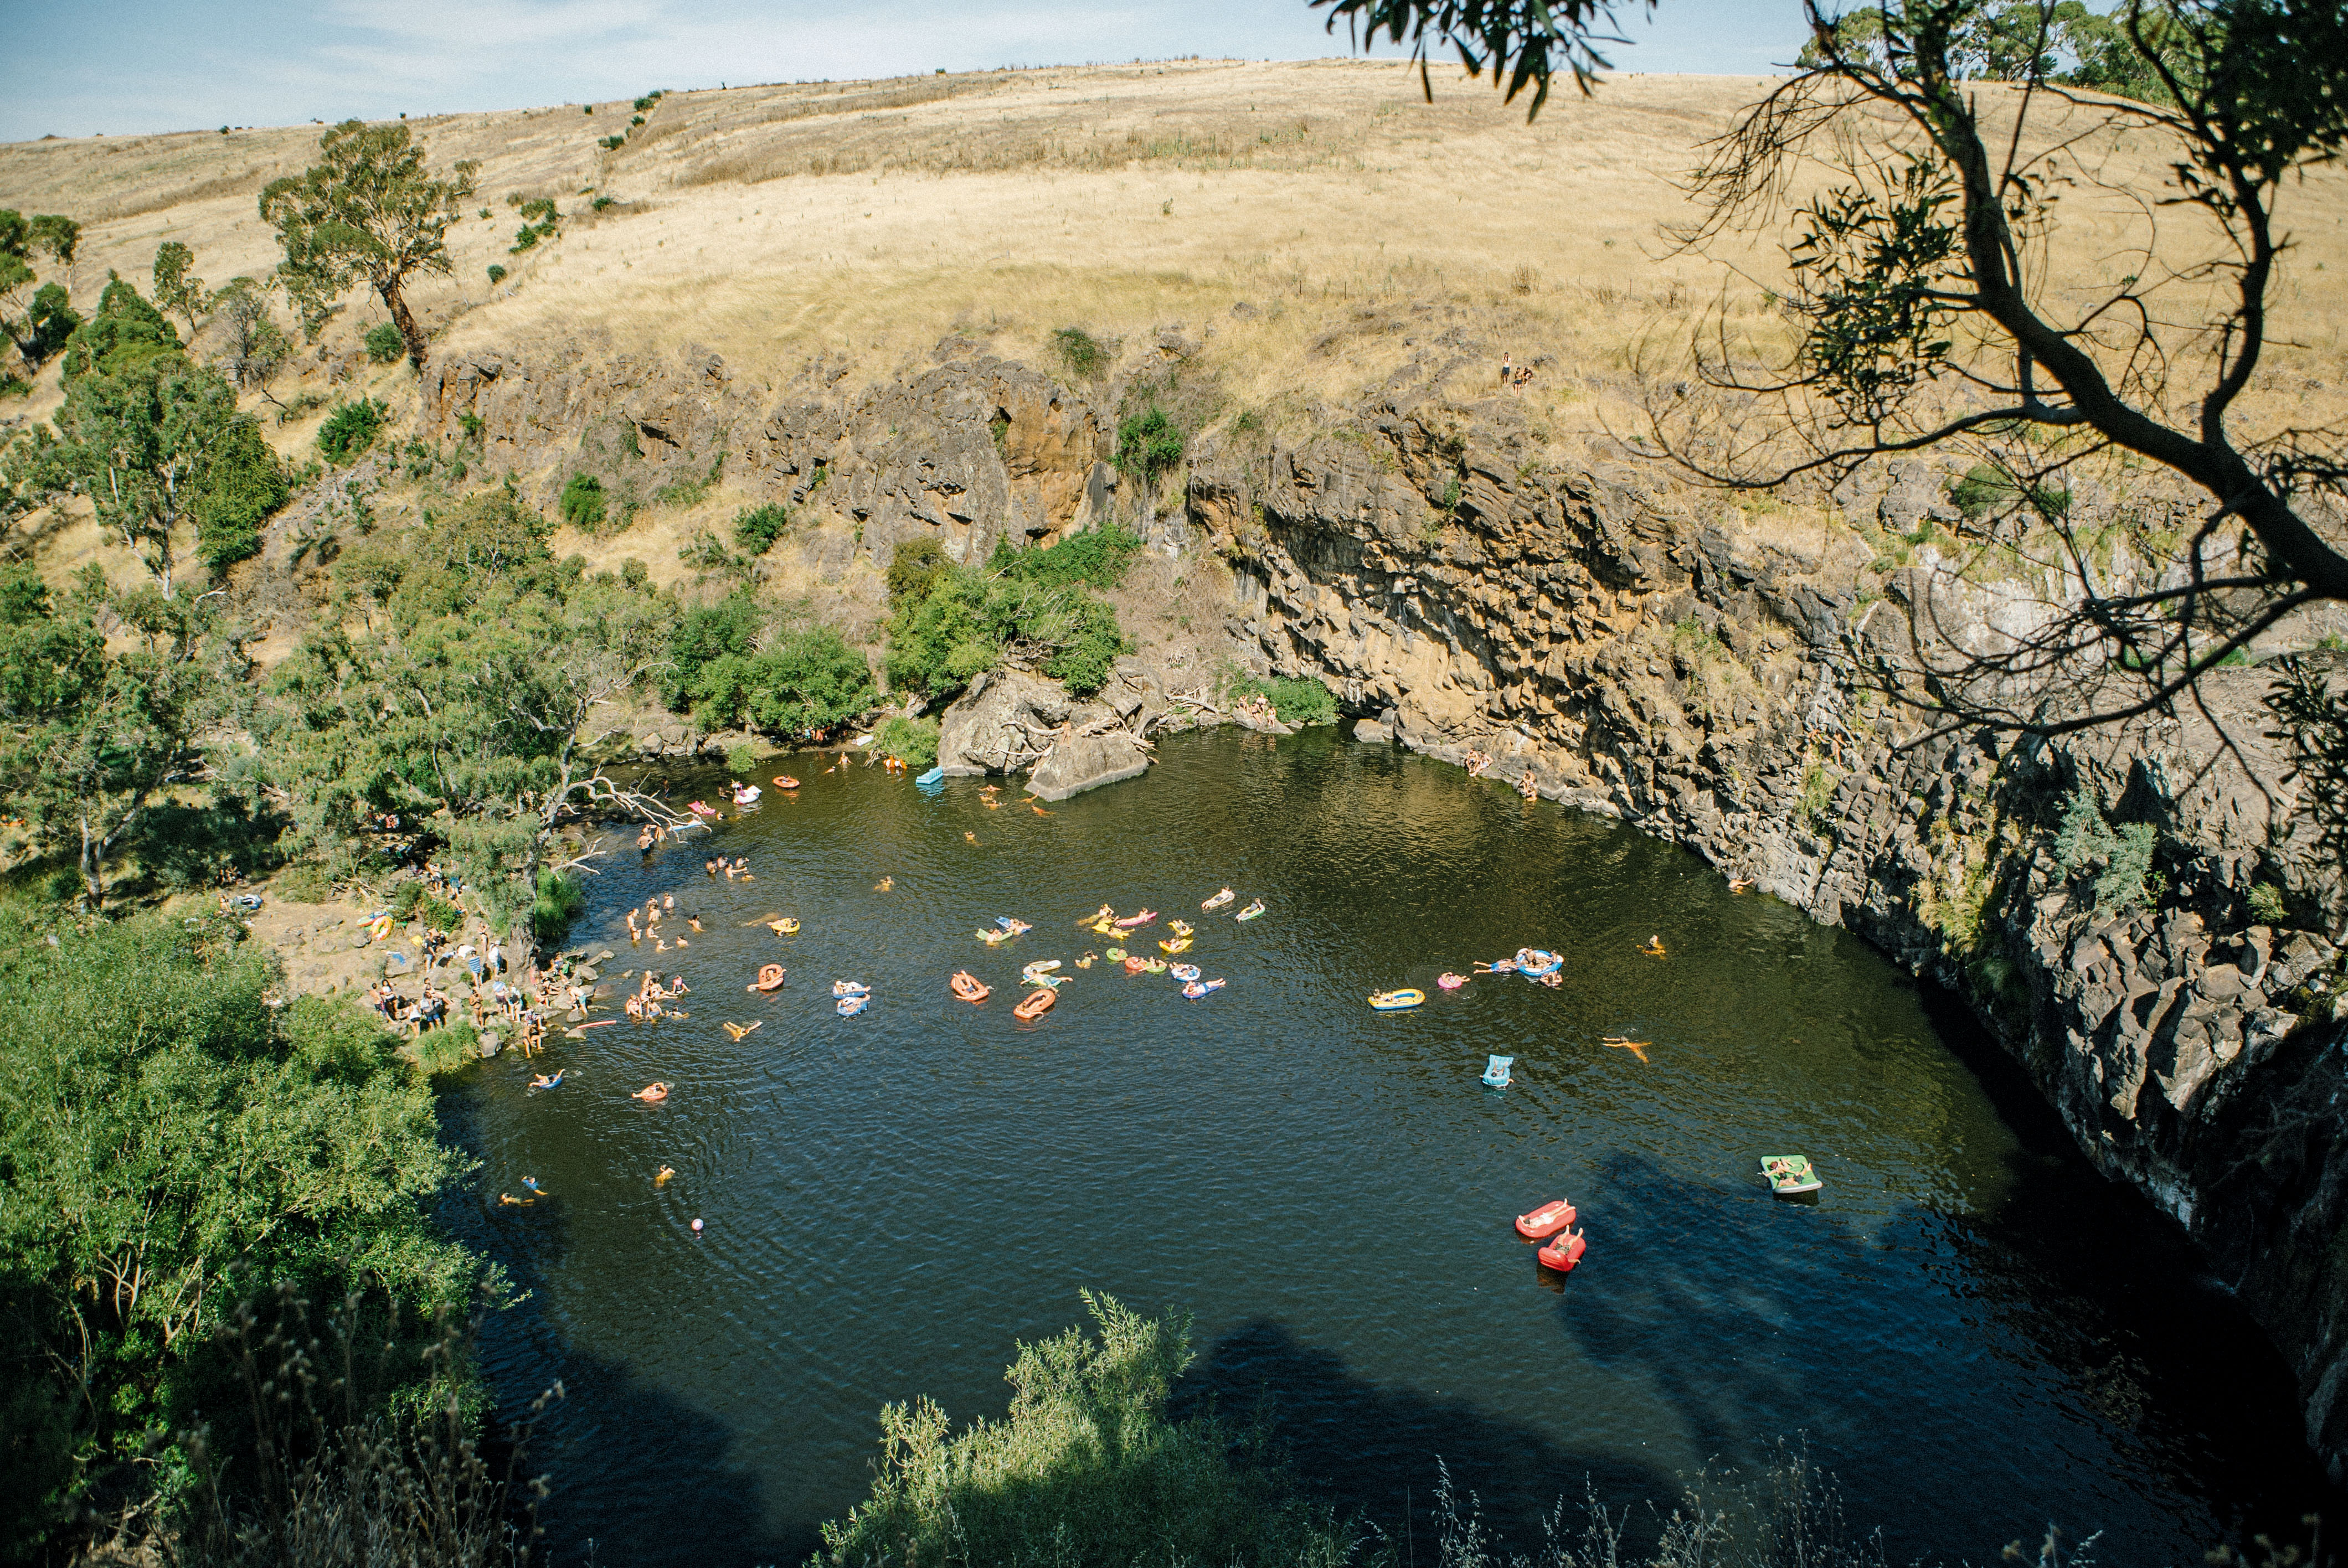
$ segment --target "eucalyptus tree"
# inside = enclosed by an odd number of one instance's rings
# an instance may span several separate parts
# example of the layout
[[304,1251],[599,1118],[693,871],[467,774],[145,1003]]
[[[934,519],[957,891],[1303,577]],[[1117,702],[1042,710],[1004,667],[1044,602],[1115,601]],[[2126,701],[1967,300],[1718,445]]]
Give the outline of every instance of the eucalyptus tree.
[[459,161],[445,178],[433,175],[427,166],[426,150],[403,122],[371,126],[353,118],[328,129],[319,140],[322,161],[297,177],[281,178],[265,187],[259,200],[260,216],[275,229],[284,255],[278,272],[313,335],[335,307],[335,301],[361,280],[376,291],[398,330],[411,364],[420,370],[427,355],[427,341],[407,299],[407,286],[416,277],[450,272],[445,232],[476,192],[477,162]]

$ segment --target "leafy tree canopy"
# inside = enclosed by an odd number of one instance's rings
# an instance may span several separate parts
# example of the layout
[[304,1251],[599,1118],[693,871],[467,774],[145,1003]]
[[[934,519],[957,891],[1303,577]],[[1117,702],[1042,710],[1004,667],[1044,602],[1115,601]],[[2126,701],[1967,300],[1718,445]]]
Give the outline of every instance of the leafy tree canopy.
[[180,339],[165,317],[129,283],[118,278],[109,282],[92,317],[74,331],[69,340],[62,375],[69,382],[94,373],[118,374],[181,351]]
[[425,334],[405,299],[405,285],[413,276],[450,272],[445,232],[476,192],[477,162],[458,162],[447,179],[433,176],[427,167],[425,147],[413,141],[405,122],[371,126],[354,118],[328,129],[319,140],[322,161],[300,175],[269,183],[259,199],[260,216],[275,229],[284,255],[278,272],[314,335],[340,296],[360,281],[376,290],[414,364],[420,371],[428,352]]
[[0,1281],[10,1441],[0,1449],[0,1490],[26,1510],[17,1544],[57,1522],[72,1498],[168,1430],[193,1423],[201,1393],[217,1377],[211,1336],[245,1293],[279,1281],[331,1291],[375,1285],[413,1308],[463,1308],[483,1275],[479,1261],[434,1230],[425,1206],[470,1165],[439,1141],[429,1095],[394,1054],[392,1038],[349,1006],[305,997],[283,1006],[268,958],[231,945],[226,925],[191,929],[160,917],[58,933],[53,948],[14,906],[0,909]]

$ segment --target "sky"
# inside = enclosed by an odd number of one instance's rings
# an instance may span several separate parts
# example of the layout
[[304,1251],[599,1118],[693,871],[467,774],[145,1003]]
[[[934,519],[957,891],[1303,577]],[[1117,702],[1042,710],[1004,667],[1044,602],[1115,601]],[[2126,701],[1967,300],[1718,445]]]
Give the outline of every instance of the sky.
[[[1303,59],[1348,52],[1301,0],[0,0],[0,27],[18,62],[0,107],[0,140],[190,129],[522,108],[736,83],[870,77],[922,72],[1191,56]],[[1618,29],[1632,44],[1607,50],[1620,70],[1756,75],[1789,60],[1801,41],[1798,0],[1663,0],[1651,16],[1633,3],[1620,9]]]

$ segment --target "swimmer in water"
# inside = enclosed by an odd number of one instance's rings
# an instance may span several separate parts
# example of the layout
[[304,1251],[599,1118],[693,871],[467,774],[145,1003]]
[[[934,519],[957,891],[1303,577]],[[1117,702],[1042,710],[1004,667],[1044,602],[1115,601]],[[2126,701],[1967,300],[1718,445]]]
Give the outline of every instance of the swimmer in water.
[[652,1103],[656,1103],[665,1100],[669,1094],[669,1087],[664,1083],[656,1081],[635,1092],[632,1097]]
[[965,841],[975,845],[976,841],[974,833],[966,831],[965,835]]
[[714,857],[705,862],[705,868],[708,875],[714,879],[717,874],[718,863]]
[[874,891],[888,891],[893,886],[893,876],[884,876],[880,882],[875,885]]
[[1666,953],[1659,935],[1651,935],[1649,943],[1640,950],[1643,955],[1659,958],[1666,957]]
[[1751,877],[1731,878],[1728,886],[1732,893],[1740,894],[1756,886],[1756,879]]
[[673,894],[664,895],[662,902],[664,908],[667,911],[674,912],[676,907],[675,900]]
[[704,928],[697,916],[687,916],[688,923],[695,931],[701,932]]
[[656,1189],[663,1188],[674,1178],[675,1173],[673,1167],[663,1163],[654,1178]]
[[560,1085],[563,1077],[563,1072],[559,1071],[551,1076],[542,1074],[533,1079],[529,1087],[533,1090],[550,1090]]
[[498,1200],[500,1206],[533,1206],[534,1199],[517,1198],[510,1194],[501,1193]]

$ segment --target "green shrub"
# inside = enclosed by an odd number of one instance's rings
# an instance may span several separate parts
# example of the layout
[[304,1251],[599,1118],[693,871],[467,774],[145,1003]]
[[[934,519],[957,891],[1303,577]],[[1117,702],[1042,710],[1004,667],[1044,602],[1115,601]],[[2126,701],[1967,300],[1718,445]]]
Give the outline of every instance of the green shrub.
[[2289,912],[2281,888],[2272,882],[2261,882],[2253,886],[2249,896],[2248,903],[2250,913],[2259,923],[2270,926],[2281,926],[2288,921]]
[[2089,786],[2081,780],[2068,803],[2054,845],[2058,865],[2074,879],[2101,866],[2092,887],[2094,907],[2118,910],[2156,897],[2160,883],[2153,869],[2158,830],[2153,824],[2137,823],[2108,825]]
[[933,720],[899,716],[891,717],[879,730],[872,745],[880,754],[899,760],[916,772],[925,772],[936,764],[939,753],[940,724]]
[[1052,335],[1052,347],[1070,371],[1077,376],[1087,379],[1095,378],[1106,368],[1111,356],[1109,349],[1080,328],[1070,326],[1056,330]]
[[566,482],[559,498],[558,510],[562,520],[582,532],[593,534],[602,527],[607,516],[608,498],[601,480],[593,475],[575,472]]
[[1130,651],[1130,645],[1122,634],[1113,609],[1102,602],[1086,596],[1070,610],[1068,625],[1061,631],[1062,646],[1040,665],[1045,673],[1062,682],[1073,695],[1089,699],[1107,682],[1116,660]]
[[191,507],[198,527],[200,556],[215,575],[260,550],[260,526],[284,505],[293,491],[290,478],[252,415],[239,416],[214,453],[200,494]]
[[364,348],[370,361],[381,364],[388,364],[400,358],[405,352],[405,343],[397,327],[393,323],[386,322],[370,328],[365,334],[363,340]]
[[891,606],[916,603],[927,597],[934,584],[953,569],[940,539],[925,536],[898,543],[893,551],[884,579]]
[[1014,551],[1007,538],[999,539],[987,569],[1050,588],[1080,583],[1106,590],[1120,585],[1134,556],[1143,546],[1138,534],[1112,522],[1090,530],[1066,535],[1052,546]]
[[755,653],[726,653],[708,661],[693,677],[688,694],[696,721],[713,726],[745,724],[764,732],[805,739],[816,737],[868,711],[875,697],[870,669],[862,657],[827,627],[801,630],[776,640]]
[[335,405],[317,434],[316,445],[328,464],[344,466],[363,455],[372,445],[387,420],[388,405],[364,396],[357,401]]
[[422,1070],[428,1075],[438,1075],[458,1070],[479,1060],[479,1033],[473,1023],[463,1021],[453,1021],[423,1032],[416,1041],[417,1055]]
[[1308,677],[1282,678],[1267,681],[1245,675],[1234,666],[1227,673],[1221,689],[1226,701],[1241,700],[1259,694],[1270,700],[1278,721],[1292,727],[1310,727],[1335,723],[1338,711],[1335,695],[1322,681]]
[[1119,422],[1114,463],[1120,471],[1148,487],[1181,460],[1186,446],[1185,435],[1154,402],[1138,415],[1129,416]]
[[487,270],[489,281],[493,285],[499,283],[508,274],[508,269],[501,264],[490,263]]
[[575,876],[548,867],[538,872],[530,915],[531,929],[540,942],[549,944],[560,943],[572,922],[585,910],[586,897]]
[[726,753],[726,764],[730,774],[737,777],[746,776],[754,771],[759,755],[749,744],[738,743],[728,748]]
[[427,894],[419,899],[410,916],[429,929],[453,935],[463,927],[463,913],[456,904]]
[[1171,1420],[1165,1410],[1174,1383],[1193,1359],[1187,1317],[1145,1317],[1109,1296],[1083,1293],[1095,1332],[1076,1328],[1035,1345],[1022,1345],[1005,1376],[1015,1390],[1007,1418],[953,1431],[945,1412],[927,1399],[882,1408],[882,1440],[870,1494],[843,1519],[823,1525],[821,1563],[845,1568],[880,1562],[986,1563],[1003,1568],[1040,1568],[1056,1563],[1210,1563],[1241,1568],[1344,1563],[1354,1553],[1352,1537],[1326,1509],[1303,1501],[1272,1449],[1267,1426],[1232,1427],[1211,1413]]
[[[607,151],[616,150],[624,145],[625,138],[623,133],[599,138],[597,145]],[[534,243],[534,239],[527,242]]]
[[771,503],[740,512],[735,519],[734,533],[738,545],[754,557],[766,554],[788,528],[791,519],[788,507]]

